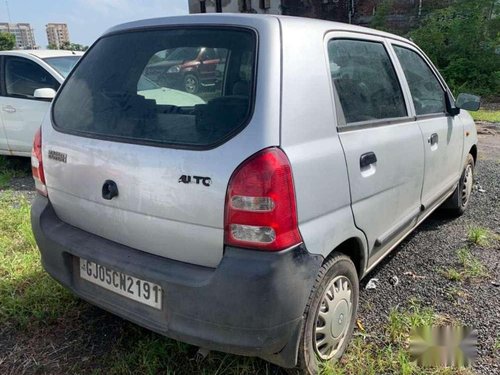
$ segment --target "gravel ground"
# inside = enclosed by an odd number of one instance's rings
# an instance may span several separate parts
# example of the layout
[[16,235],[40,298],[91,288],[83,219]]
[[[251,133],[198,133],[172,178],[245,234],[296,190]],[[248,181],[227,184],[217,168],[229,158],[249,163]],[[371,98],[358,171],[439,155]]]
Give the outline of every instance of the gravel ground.
[[[471,247],[471,251],[488,269],[490,276],[472,281],[449,281],[439,271],[450,267],[459,268],[456,250],[468,246],[467,237],[468,228],[473,225],[487,228],[500,235],[500,133],[497,129],[497,134],[480,134],[479,159],[476,171],[476,186],[467,212],[459,219],[449,219],[439,210],[432,215],[363,280],[361,288],[359,317],[368,332],[382,332],[390,309],[397,306],[408,307],[410,298],[415,298],[453,322],[477,328],[479,345],[478,358],[473,369],[479,374],[500,374],[500,354],[498,349],[493,348],[500,338],[500,287],[492,283],[500,283],[500,250],[496,242],[496,248]],[[372,278],[379,278],[377,289],[365,290],[366,283]],[[390,281],[393,276],[399,277],[399,284],[393,286]]]
[[[408,307],[410,298],[416,298],[422,305],[431,307],[438,313],[450,321],[478,328],[479,356],[473,368],[477,374],[500,374],[500,351],[495,348],[500,339],[500,287],[493,285],[500,282],[500,250],[496,241],[496,248],[471,247],[471,252],[488,268],[489,276],[469,281],[449,281],[439,271],[450,267],[459,268],[456,251],[468,245],[467,240],[467,229],[473,225],[487,228],[500,235],[500,126],[496,126],[480,127],[479,161],[476,171],[476,185],[467,214],[457,219],[449,219],[440,211],[432,215],[363,280],[361,287],[359,318],[368,333],[375,335],[383,334],[390,309],[398,306]],[[120,335],[126,322],[82,302],[82,310],[68,322],[62,322],[55,327],[47,327],[46,332],[38,332],[35,338],[28,333],[3,332],[0,326],[0,369],[4,363],[11,370],[23,368],[23,364],[31,357],[36,361],[49,356],[40,370],[44,373],[65,373],[76,361],[81,363],[80,369],[86,368],[92,371],[91,358],[99,358]],[[30,199],[34,196],[32,179],[27,177],[13,179],[10,188]],[[365,290],[366,283],[372,278],[380,279],[375,290]],[[399,277],[399,283],[394,286],[390,281],[393,276]],[[96,332],[102,332],[102,327],[107,327],[106,333],[96,338]]]

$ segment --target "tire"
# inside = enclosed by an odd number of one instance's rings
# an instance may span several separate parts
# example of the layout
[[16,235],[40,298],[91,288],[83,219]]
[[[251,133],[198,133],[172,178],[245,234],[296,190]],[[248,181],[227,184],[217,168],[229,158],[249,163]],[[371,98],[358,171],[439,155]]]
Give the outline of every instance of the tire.
[[443,205],[450,215],[455,216],[461,216],[465,212],[467,208],[469,203],[473,185],[474,171],[475,164],[473,156],[470,154],[468,154],[465,163],[460,179],[458,183],[457,187],[454,192]]
[[198,77],[193,74],[185,74],[183,83],[185,92],[192,94],[198,93],[199,89],[199,82]]
[[[359,282],[357,272],[353,263],[349,257],[335,252],[324,264],[319,272],[305,311],[305,321],[299,347],[297,367],[289,372],[295,374],[318,374],[322,363],[338,360],[343,354],[352,336],[358,307],[359,293]],[[335,304],[335,296],[341,296]],[[326,303],[326,299],[331,300],[331,305]],[[350,289],[350,293],[345,292]]]

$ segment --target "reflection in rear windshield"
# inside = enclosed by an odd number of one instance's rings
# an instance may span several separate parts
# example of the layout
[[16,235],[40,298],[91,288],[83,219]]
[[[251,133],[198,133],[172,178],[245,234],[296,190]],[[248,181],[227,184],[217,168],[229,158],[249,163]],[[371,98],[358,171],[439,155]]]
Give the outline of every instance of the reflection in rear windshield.
[[209,147],[227,139],[244,125],[250,114],[254,82],[255,48],[256,42],[254,32],[242,28],[205,27],[200,29],[188,28],[126,32],[101,38],[84,57],[76,70],[63,86],[53,106],[53,118],[55,127],[60,130],[95,137],[137,143],[152,143],[184,147]]

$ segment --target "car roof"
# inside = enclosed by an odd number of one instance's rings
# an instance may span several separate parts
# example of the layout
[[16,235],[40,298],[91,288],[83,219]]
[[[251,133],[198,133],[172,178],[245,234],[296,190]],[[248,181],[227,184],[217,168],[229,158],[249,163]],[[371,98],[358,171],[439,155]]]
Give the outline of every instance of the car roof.
[[71,56],[82,56],[83,52],[79,51],[57,50],[50,50],[39,49],[35,50],[21,50],[1,51],[0,54],[9,55],[23,56],[30,55],[43,59],[44,58],[56,57]]
[[288,27],[306,30],[311,27],[318,29],[322,29],[325,33],[332,30],[339,31],[354,32],[374,35],[394,39],[413,44],[411,41],[396,35],[373,29],[350,24],[310,18],[290,16],[276,15],[248,14],[230,13],[212,13],[208,14],[195,14],[182,16],[166,17],[140,20],[126,23],[115,26],[107,30],[103,35],[127,30],[145,28],[185,24],[210,24],[237,25],[244,21],[245,24],[255,22],[260,24],[263,22],[273,23],[277,20]]

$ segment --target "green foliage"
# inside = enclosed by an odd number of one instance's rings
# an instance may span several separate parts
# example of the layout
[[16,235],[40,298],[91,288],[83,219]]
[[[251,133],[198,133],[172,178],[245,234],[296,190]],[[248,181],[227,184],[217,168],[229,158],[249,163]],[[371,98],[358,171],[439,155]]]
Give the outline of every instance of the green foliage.
[[474,119],[474,120],[479,121],[483,121],[496,123],[500,123],[500,111],[480,110],[479,111],[470,113]]
[[64,50],[79,51],[85,51],[90,47],[76,43],[66,42],[61,45],[60,49]]
[[50,44],[46,47],[49,49],[54,50],[60,49],[62,50],[79,51],[86,51],[89,47],[77,43],[65,42],[58,48],[58,46],[54,44]]
[[497,52],[500,46],[500,31],[498,18],[493,17],[497,11],[494,7],[495,2],[488,0],[454,0],[450,6],[430,12],[428,16],[424,18],[420,27],[410,33],[411,38],[424,50],[442,73],[450,87],[455,94],[462,92],[471,92],[479,95],[488,96],[498,95],[500,91],[500,58]]
[[468,235],[468,240],[473,244],[483,247],[488,247],[490,243],[490,239],[491,235],[488,229],[480,227],[474,226],[469,228]]
[[389,27],[387,22],[387,18],[391,12],[394,0],[384,0],[377,6],[375,14],[370,24],[370,27],[380,30],[389,32],[391,31]]
[[457,256],[459,260],[463,267],[462,275],[469,279],[481,278],[486,277],[489,275],[486,268],[477,258],[473,256],[469,249],[465,248],[457,250]]
[[14,35],[10,33],[0,32],[0,50],[2,51],[7,50],[11,50],[14,48],[16,39]]

